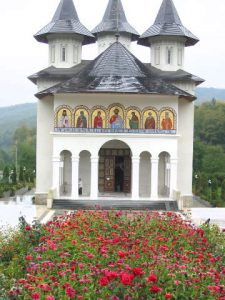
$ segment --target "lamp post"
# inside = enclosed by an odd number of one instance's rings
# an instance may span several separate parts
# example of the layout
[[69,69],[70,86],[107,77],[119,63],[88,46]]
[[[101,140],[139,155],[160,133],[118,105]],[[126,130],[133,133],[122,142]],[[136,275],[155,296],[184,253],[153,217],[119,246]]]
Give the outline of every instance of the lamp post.
[[199,179],[198,174],[195,174],[194,179],[195,179],[194,182],[194,189],[195,195],[197,191],[197,187],[198,179]]
[[26,169],[26,167],[24,165],[23,170],[23,179],[25,183],[26,181],[25,175]]
[[209,198],[211,204],[212,196],[212,180],[210,179],[208,179],[209,193]]

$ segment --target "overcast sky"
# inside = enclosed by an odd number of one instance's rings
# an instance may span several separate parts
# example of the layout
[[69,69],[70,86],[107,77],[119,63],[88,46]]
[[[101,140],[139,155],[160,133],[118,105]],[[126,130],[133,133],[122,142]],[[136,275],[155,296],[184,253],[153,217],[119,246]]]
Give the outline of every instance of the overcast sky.
[[[6,1],[0,0],[0,32],[1,36],[0,65],[0,85],[1,89],[0,98],[0,106],[5,106],[29,102],[35,102],[36,86],[26,78],[28,76],[47,67],[48,65],[48,46],[42,43],[38,43],[32,36],[51,21],[60,0],[12,0]],[[179,15],[184,26],[201,40],[194,46],[186,48],[185,57],[185,70],[206,80],[202,87],[208,87],[225,88],[225,0],[173,0]],[[163,0],[122,0],[126,15],[129,23],[141,34],[153,24],[162,1]],[[109,0],[74,0],[75,6],[81,22],[91,31],[101,20]],[[150,62],[150,51],[148,47],[138,46],[134,42],[131,51],[143,62]],[[83,47],[83,59],[94,59],[97,55],[97,45]]]

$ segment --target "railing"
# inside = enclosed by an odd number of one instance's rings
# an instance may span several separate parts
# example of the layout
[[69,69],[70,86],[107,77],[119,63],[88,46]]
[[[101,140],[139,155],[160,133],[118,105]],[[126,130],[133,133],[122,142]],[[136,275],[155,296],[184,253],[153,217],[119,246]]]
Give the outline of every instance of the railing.
[[106,128],[75,128],[69,127],[65,128],[55,127],[54,130],[54,132],[65,133],[111,133],[120,133],[125,134],[123,133],[130,134],[169,134],[173,135],[177,133],[175,129],[171,130],[151,129],[128,129],[122,128],[118,129]]

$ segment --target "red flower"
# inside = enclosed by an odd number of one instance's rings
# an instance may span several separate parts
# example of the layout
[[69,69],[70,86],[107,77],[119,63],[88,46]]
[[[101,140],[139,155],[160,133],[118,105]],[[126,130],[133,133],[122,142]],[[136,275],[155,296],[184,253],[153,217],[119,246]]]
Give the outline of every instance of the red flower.
[[25,226],[25,228],[26,231],[31,231],[32,229],[33,228],[29,225]]
[[162,289],[155,285],[153,285],[150,289],[150,291],[154,293],[158,293],[162,292]]
[[118,277],[118,274],[114,271],[109,271],[105,273],[105,274],[110,281],[113,280]]
[[173,297],[173,295],[169,293],[168,293],[166,294],[165,295],[165,299],[172,299]]
[[32,260],[34,258],[30,255],[28,255],[24,257],[26,258],[24,259],[28,260]]
[[125,285],[130,285],[132,282],[134,278],[134,275],[129,273],[123,272],[121,275],[121,283]]
[[47,296],[46,296],[45,300],[55,300],[54,296],[49,295]]
[[109,282],[108,278],[105,276],[101,277],[99,280],[99,284],[102,286],[106,286]]
[[126,252],[122,251],[118,251],[118,255],[120,258],[124,258],[127,254]]
[[148,278],[146,280],[149,282],[157,282],[158,278],[155,274],[150,274]]
[[133,268],[133,272],[135,276],[143,275],[144,273],[144,272],[141,268],[137,267],[135,268]]
[[71,299],[75,298],[76,291],[72,288],[71,287],[67,287],[66,289],[66,293],[69,298]]
[[40,294],[38,293],[33,293],[32,295],[31,293],[31,298],[35,300],[40,300],[41,298],[40,299]]

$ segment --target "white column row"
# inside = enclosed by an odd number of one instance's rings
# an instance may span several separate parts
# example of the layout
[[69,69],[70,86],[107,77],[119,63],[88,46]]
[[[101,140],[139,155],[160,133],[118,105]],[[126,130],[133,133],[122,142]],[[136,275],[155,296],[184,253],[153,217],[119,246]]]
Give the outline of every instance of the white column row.
[[[133,200],[139,200],[139,193],[140,169],[140,156],[132,156],[132,171],[131,194]],[[158,200],[158,180],[159,158],[151,158],[151,164],[148,169],[151,169],[151,182],[148,183],[151,185],[151,199]],[[96,200],[98,197],[98,167],[99,157],[91,157],[91,191],[90,195],[91,199]],[[79,157],[72,157],[72,190],[71,195],[72,199],[78,199],[79,195],[78,194],[79,167]],[[56,196],[59,197],[60,177],[60,157],[53,157],[53,187],[56,191]],[[173,192],[176,188],[177,178],[177,159],[170,159],[170,197],[172,197]]]

